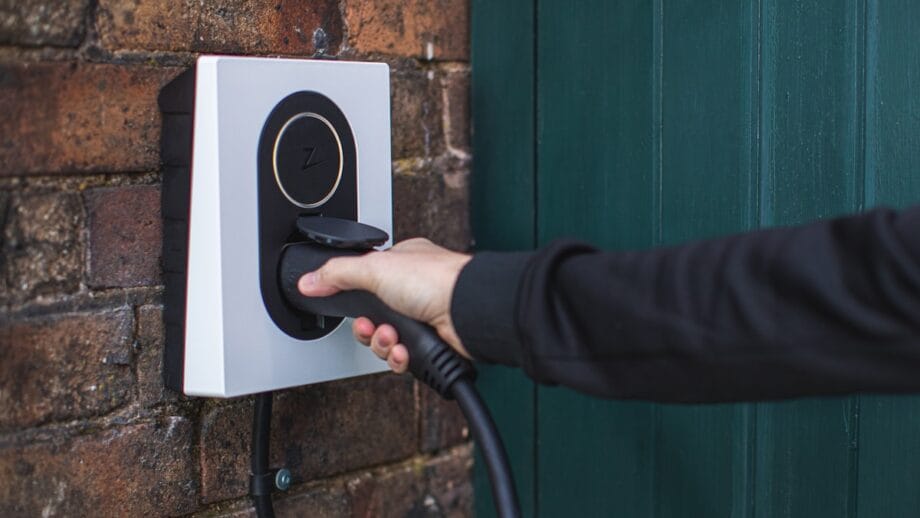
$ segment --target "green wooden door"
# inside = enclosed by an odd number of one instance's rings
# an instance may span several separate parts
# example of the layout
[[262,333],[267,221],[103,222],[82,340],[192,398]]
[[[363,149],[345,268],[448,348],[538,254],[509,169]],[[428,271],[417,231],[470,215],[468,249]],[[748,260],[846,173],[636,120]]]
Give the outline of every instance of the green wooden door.
[[[527,249],[561,236],[576,236],[611,249],[643,248],[774,225],[792,224],[859,211],[880,204],[899,206],[920,203],[920,2],[905,0],[750,1],[724,0],[505,0],[472,1],[474,158],[473,234],[480,249]],[[920,396],[868,396],[730,405],[684,406],[598,400],[561,388],[538,387],[512,369],[485,369],[481,382],[509,445],[526,516],[705,517],[920,517]],[[493,515],[484,475],[477,473],[477,510],[480,516]]]

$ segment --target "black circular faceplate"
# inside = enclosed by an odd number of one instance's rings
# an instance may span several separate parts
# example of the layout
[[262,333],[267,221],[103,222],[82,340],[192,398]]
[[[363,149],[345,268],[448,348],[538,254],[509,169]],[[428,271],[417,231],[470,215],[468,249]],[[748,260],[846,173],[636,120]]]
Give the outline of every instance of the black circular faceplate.
[[274,107],[266,119],[260,136],[257,159],[258,214],[260,273],[260,284],[263,301],[270,317],[280,329],[292,337],[311,340],[323,337],[333,331],[341,322],[341,318],[323,318],[302,313],[286,302],[280,286],[279,265],[281,254],[287,244],[304,240],[296,226],[297,218],[304,215],[321,215],[353,220],[357,220],[357,151],[353,132],[343,112],[331,99],[317,92],[301,91],[287,96]]
[[290,202],[303,208],[315,208],[320,206],[332,196],[341,179],[344,152],[340,136],[330,121],[320,114],[309,112],[302,112],[292,116],[279,131],[273,150],[273,168],[280,190]]

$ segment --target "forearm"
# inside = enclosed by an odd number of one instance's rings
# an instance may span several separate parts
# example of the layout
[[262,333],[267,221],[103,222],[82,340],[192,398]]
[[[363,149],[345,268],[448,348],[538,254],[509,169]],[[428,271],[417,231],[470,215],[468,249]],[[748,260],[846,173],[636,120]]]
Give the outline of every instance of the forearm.
[[920,391],[920,209],[899,214],[883,211],[789,229],[777,229],[644,252],[601,252],[581,244],[563,241],[536,252],[524,254],[480,254],[460,273],[451,312],[460,337],[476,358],[520,366],[537,381],[560,384],[607,397],[696,402],[759,399],[865,391]]

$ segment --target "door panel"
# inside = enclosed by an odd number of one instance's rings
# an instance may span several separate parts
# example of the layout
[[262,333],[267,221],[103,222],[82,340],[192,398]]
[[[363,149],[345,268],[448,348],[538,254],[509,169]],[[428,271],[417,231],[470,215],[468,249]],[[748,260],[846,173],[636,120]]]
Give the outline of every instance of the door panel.
[[[471,222],[477,247],[493,250],[529,249],[534,247],[534,202],[535,174],[533,157],[534,141],[534,96],[535,66],[533,55],[534,7],[532,1],[510,0],[499,2],[488,0],[473,0],[472,5],[472,58],[476,65],[471,95],[476,114],[473,138],[475,175],[471,180],[472,215]],[[519,371],[497,366],[479,367],[477,385],[502,432],[520,497],[523,516],[536,516],[534,480],[536,475],[534,422],[536,397],[535,385]],[[477,516],[489,516],[494,512],[487,475],[482,460],[477,457],[474,480]]]
[[[560,236],[578,237],[606,247],[627,248],[650,246],[656,229],[655,191],[652,170],[652,30],[653,8],[650,2],[593,0],[580,2],[538,1],[537,144],[537,231],[540,245]],[[538,504],[540,516],[648,516],[652,509],[654,405],[625,403],[586,398],[567,389],[539,387],[537,420]]]
[[[763,66],[761,221],[762,226],[796,224],[858,210],[858,161],[859,122],[857,99],[859,14],[854,2],[815,2],[807,0],[763,3]],[[852,516],[850,483],[856,467],[854,450],[856,426],[855,398],[758,404],[757,412],[755,500],[756,517]]]
[[[884,205],[902,207],[920,202],[920,95],[917,90],[920,80],[920,43],[918,24],[920,17],[920,4],[912,0],[869,2],[867,22],[866,83],[866,133],[865,198],[866,206]],[[917,515],[920,505],[920,396],[860,396],[857,515],[861,517],[896,517]]]
[[[753,65],[759,36],[758,11],[749,3],[730,0],[685,0],[663,2],[661,20],[660,171],[660,238],[662,245],[737,232],[757,226],[756,190],[752,189],[758,174],[756,133],[750,128],[758,112],[758,76]],[[698,516],[750,517],[753,434],[753,405],[717,405],[703,406],[667,405],[660,407],[657,425],[655,465],[655,517],[687,517],[689,508]]]
[[[902,207],[920,202],[920,4],[909,0],[847,0],[820,2],[801,0],[668,0],[488,2],[473,0],[474,231],[478,247],[495,249],[530,248],[562,236],[581,238],[608,249],[631,249],[671,244],[764,226],[795,224],[884,204]],[[722,517],[894,517],[919,515],[920,493],[920,396],[865,396],[751,404],[695,406],[603,401],[560,388],[534,387],[518,373],[492,369],[483,382],[510,445],[527,516]],[[477,472],[477,513],[490,517],[484,474]]]

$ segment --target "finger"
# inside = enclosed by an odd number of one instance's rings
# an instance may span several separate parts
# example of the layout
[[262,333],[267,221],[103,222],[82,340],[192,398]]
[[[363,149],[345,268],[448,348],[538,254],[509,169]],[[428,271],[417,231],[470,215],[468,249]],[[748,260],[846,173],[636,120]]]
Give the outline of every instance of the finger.
[[374,333],[371,339],[371,349],[380,359],[387,359],[390,352],[390,348],[398,342],[397,334],[394,328],[387,324],[381,324]]
[[304,296],[327,296],[342,290],[362,289],[370,291],[374,290],[373,262],[372,257],[375,253],[373,252],[359,257],[338,257],[331,259],[316,271],[305,274],[298,283],[298,288]]
[[322,284],[321,277],[319,270],[313,272],[309,272],[300,277],[297,286],[300,293],[305,296],[314,297],[323,297],[332,295],[341,290],[330,284]]
[[400,344],[392,346],[389,356],[387,358],[387,364],[392,370],[398,374],[402,374],[408,369],[409,359],[408,351],[404,345]]
[[371,320],[365,317],[359,317],[354,320],[352,327],[353,333],[356,340],[366,346],[370,346],[370,340],[376,329],[376,327]]
[[434,244],[429,240],[425,238],[413,238],[402,241],[393,247],[393,251],[412,251],[423,250],[431,247]]

